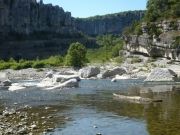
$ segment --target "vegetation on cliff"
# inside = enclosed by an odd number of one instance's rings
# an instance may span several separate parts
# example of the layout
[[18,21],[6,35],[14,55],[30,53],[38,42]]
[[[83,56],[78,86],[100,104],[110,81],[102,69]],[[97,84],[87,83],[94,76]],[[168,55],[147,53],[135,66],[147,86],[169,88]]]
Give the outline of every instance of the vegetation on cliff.
[[147,3],[147,9],[144,20],[148,22],[153,22],[159,20],[179,18],[180,16],[180,1],[178,0],[149,0]]

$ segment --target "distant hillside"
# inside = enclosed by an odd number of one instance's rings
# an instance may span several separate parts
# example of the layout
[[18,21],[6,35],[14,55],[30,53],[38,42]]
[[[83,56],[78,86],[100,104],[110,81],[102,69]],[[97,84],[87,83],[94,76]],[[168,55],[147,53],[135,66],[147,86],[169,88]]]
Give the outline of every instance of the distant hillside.
[[110,14],[101,16],[97,16],[86,18],[76,18],[75,20],[75,24],[76,28],[86,34],[94,36],[101,34],[121,34],[124,28],[130,25],[136,20],[140,20],[143,18],[144,14],[145,11],[126,11],[128,12],[123,12],[114,14]]

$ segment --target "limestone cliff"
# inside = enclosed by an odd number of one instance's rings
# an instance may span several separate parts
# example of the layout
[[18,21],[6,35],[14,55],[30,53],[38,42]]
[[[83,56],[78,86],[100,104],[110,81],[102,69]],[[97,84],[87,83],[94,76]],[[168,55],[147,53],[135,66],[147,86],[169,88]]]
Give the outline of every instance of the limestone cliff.
[[50,4],[45,4],[36,2],[36,0],[0,0],[0,33],[5,35],[8,34],[14,34],[18,33],[19,34],[25,34],[27,35],[40,32],[44,32],[51,33],[51,32],[60,34],[69,33],[75,32],[73,28],[72,22],[71,13],[67,12],[64,12],[64,11],[61,7],[57,6],[53,6]]
[[85,19],[78,19],[71,17],[71,12],[65,12],[61,7],[50,4],[43,4],[43,1],[38,2],[35,0],[0,0],[0,59],[8,59],[11,57],[18,59],[22,58],[26,59],[43,58],[48,57],[54,55],[64,54],[69,46],[70,43],[75,42],[80,42],[84,44],[88,47],[95,47],[96,45],[94,38],[88,38],[82,34],[95,35],[109,33],[121,33],[122,29],[126,26],[130,25],[133,20],[139,20],[143,15],[143,11],[128,12],[100,17],[98,19],[92,20],[92,18]]
[[35,0],[0,0],[0,59],[9,59],[11,56],[18,59],[23,58],[28,59],[43,58],[48,57],[54,55],[64,54],[66,51],[70,43],[75,42],[81,42],[87,46],[92,47],[95,43],[94,41],[86,38],[78,31],[76,29],[73,24],[73,20],[70,12],[65,12],[62,8],[58,6],[54,6],[50,4],[43,4],[42,0],[39,3]]
[[145,22],[141,24],[141,28],[142,34],[140,35],[132,35],[134,34],[129,35],[125,35],[124,38],[126,42],[126,46],[128,51],[136,53],[140,53],[145,54],[149,56],[156,57],[165,57],[169,59],[176,60],[180,61],[180,46],[179,42],[180,34],[180,20],[176,19],[178,20],[169,20],[159,21],[149,23],[145,23]]
[[87,18],[79,18],[75,19],[75,24],[76,28],[86,34],[94,36],[101,34],[121,34],[124,28],[130,25],[136,20],[141,20],[144,15],[144,11],[126,11],[128,12],[123,12],[119,13],[106,15],[102,16],[98,16]]

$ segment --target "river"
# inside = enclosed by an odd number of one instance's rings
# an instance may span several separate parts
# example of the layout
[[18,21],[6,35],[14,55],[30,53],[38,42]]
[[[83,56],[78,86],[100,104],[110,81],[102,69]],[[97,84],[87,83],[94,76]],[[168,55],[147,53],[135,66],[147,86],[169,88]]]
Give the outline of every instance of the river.
[[[66,89],[62,90],[53,90],[49,91],[38,88],[33,85],[24,90],[11,92],[3,89],[0,90],[0,111],[2,111],[6,108],[15,108],[26,113],[27,117],[26,123],[30,125],[35,123],[38,127],[30,132],[33,134],[58,135],[94,135],[98,134],[107,135],[180,135],[180,86],[151,84],[145,85],[142,80],[120,80],[114,84],[109,80],[81,80],[79,88]],[[154,103],[137,103],[121,101],[114,98],[112,93],[119,93],[134,96],[139,96],[151,98],[162,99],[164,102]],[[17,114],[8,120],[12,123],[16,124],[22,119],[15,118],[19,116]],[[29,106],[29,108],[18,109],[24,106]]]

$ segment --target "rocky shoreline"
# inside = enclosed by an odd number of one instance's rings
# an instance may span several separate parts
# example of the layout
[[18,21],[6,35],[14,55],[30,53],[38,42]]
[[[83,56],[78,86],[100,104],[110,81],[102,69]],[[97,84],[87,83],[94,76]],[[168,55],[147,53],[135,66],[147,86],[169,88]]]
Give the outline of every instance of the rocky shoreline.
[[19,80],[38,80],[41,82],[36,86],[39,87],[46,88],[47,90],[56,89],[60,89],[68,87],[68,88],[73,87],[78,87],[79,81],[82,79],[111,79],[112,82],[116,82],[117,80],[136,79],[141,79],[145,81],[143,82],[178,82],[180,77],[180,66],[178,63],[172,64],[168,64],[168,61],[164,59],[159,59],[156,61],[147,63],[148,60],[143,61],[139,63],[135,63],[131,64],[128,63],[128,57],[126,61],[126,62],[120,65],[116,65],[110,64],[104,65],[88,66],[78,70],[79,69],[67,68],[52,68],[36,69],[28,68],[30,69],[17,70],[19,71],[9,69],[0,72],[0,81],[1,87],[9,87],[9,90],[13,90],[12,91],[26,88],[26,86],[23,86],[16,83],[13,83]]
[[[129,64],[127,59],[127,61],[121,65],[112,65],[114,64],[104,65],[88,66],[78,70],[71,68],[55,68],[51,69],[46,68],[37,70],[38,69],[25,69],[17,71],[9,69],[0,72],[0,81],[1,87],[4,87],[10,91],[21,90],[31,86],[30,84],[23,84],[17,83],[21,80],[39,80],[35,87],[39,87],[43,90],[63,89],[66,88],[79,87],[79,81],[83,79],[89,79],[87,80],[96,79],[107,79],[113,83],[114,83],[118,80],[135,79],[143,79],[144,83],[153,82],[157,83],[161,82],[165,84],[170,83],[174,83],[179,81],[180,72],[180,68],[179,64],[167,64],[165,68],[160,65],[155,67],[144,66],[144,62],[138,63]],[[50,131],[57,127],[55,123],[56,119],[51,112],[56,113],[57,109],[46,106],[40,107],[42,114],[33,110],[38,108],[36,108],[24,105],[23,107],[17,109],[5,108],[0,108],[0,135],[7,134],[26,134],[30,135],[36,133],[45,133]],[[164,64],[165,59],[153,62],[153,64]],[[62,117],[62,121],[67,118]],[[131,97],[124,97],[129,99]],[[39,124],[38,121],[42,121]]]

